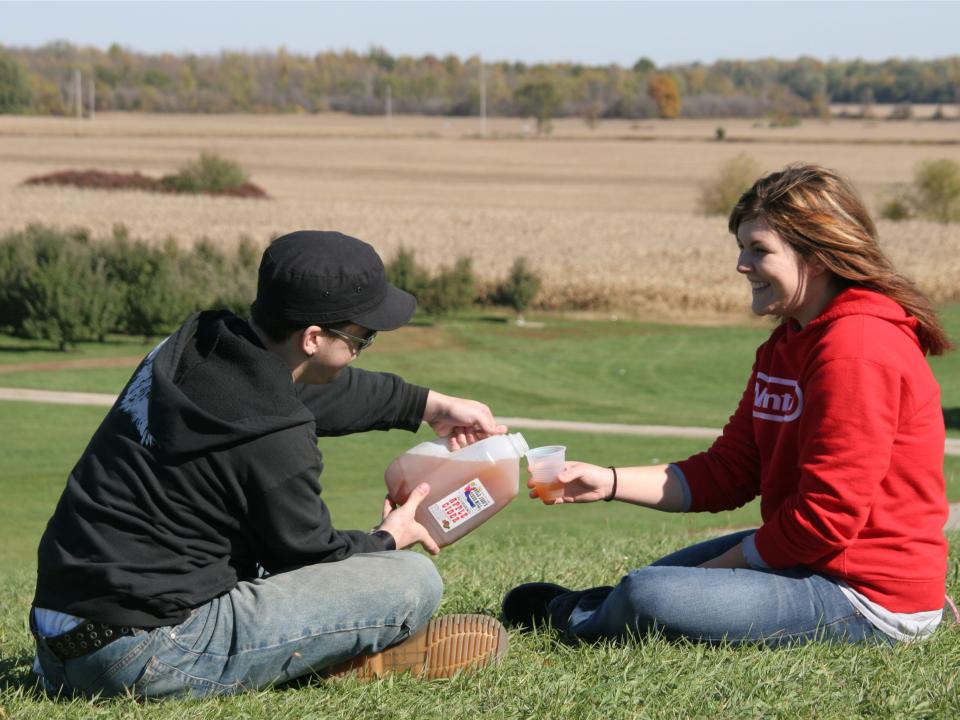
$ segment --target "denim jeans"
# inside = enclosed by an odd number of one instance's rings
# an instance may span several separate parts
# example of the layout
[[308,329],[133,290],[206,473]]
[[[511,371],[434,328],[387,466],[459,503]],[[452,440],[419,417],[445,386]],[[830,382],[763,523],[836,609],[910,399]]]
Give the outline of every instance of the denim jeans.
[[132,692],[141,697],[204,696],[235,693],[285,682],[366,653],[376,652],[406,639],[426,623],[439,606],[443,583],[428,557],[404,550],[356,555],[339,562],[316,564],[238,584],[232,591],[194,609],[180,625],[138,631],[90,654],[62,662],[48,650],[43,640],[38,640],[38,655],[49,691],[109,696]]
[[818,640],[849,642],[895,642],[858,613],[831,579],[802,568],[785,570],[711,569],[695,567],[735,546],[754,530],[747,530],[690,546],[625,575],[616,586],[564,593],[553,599],[548,607],[552,623],[569,640],[591,641],[640,636],[653,629],[662,632],[665,637],[712,643],[763,643],[774,646]]

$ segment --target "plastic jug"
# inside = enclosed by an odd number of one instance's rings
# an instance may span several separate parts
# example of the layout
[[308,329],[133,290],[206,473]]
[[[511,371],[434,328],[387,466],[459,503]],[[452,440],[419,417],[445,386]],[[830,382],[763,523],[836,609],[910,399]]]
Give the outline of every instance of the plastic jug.
[[489,437],[453,452],[449,451],[443,439],[421,443],[396,458],[385,471],[385,479],[391,500],[403,504],[413,489],[423,482],[430,484],[430,491],[418,508],[415,517],[428,531],[436,543],[442,547],[461,538],[504,508],[519,492],[519,460],[529,448],[521,433]]

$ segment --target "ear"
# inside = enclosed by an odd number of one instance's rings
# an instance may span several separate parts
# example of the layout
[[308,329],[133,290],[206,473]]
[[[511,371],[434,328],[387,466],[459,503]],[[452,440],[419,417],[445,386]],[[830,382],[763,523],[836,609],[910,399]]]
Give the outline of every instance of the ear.
[[818,256],[812,254],[807,256],[804,260],[811,276],[818,276],[828,271],[828,268]]
[[312,357],[318,350],[322,341],[321,338],[323,331],[321,327],[316,325],[312,325],[307,327],[301,332],[299,340],[299,350],[308,357]]

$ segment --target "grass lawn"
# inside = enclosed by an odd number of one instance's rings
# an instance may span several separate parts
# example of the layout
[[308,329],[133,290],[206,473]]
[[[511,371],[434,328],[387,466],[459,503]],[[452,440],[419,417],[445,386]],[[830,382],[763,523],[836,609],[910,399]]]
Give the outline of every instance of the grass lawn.
[[[770,332],[771,325],[697,327],[607,320],[588,322],[551,317],[530,319],[543,322],[543,326],[519,327],[499,316],[471,315],[430,325],[426,320],[377,338],[374,348],[361,356],[358,366],[398,373],[409,380],[446,392],[484,400],[500,415],[603,422],[721,427],[735,407],[747,379],[756,348]],[[108,344],[85,343],[71,353],[58,353],[40,344],[0,336],[0,386],[117,393],[131,373],[131,367],[84,367],[99,359],[131,358],[133,364],[153,346],[139,338],[112,338]],[[940,383],[949,434],[960,438],[960,351],[929,360]],[[941,308],[942,318],[950,334],[960,344],[960,303]],[[64,363],[54,370],[42,369],[52,363]]]
[[[106,408],[0,402],[0,561],[0,718],[146,717],[212,720],[216,718],[423,718],[808,717],[960,717],[960,629],[943,630],[927,643],[890,649],[812,645],[773,652],[762,648],[703,647],[648,638],[633,644],[567,647],[548,634],[511,634],[511,651],[501,665],[474,675],[426,684],[400,677],[366,685],[349,682],[256,693],[220,700],[141,704],[130,700],[55,702],[34,692],[27,681],[32,646],[24,620],[32,597],[36,544],[67,476]],[[473,318],[385,335],[364,359],[368,367],[396,370],[412,380],[488,401],[499,414],[586,420],[719,426],[735,404],[763,329],[674,327],[615,322],[549,321],[546,327],[531,329]],[[683,545],[758,521],[756,505],[717,515],[670,515],[609,503],[551,508],[521,496],[483,528],[441,553],[436,562],[447,586],[441,612],[498,612],[501,595],[516,582],[543,579],[580,586],[612,583],[624,572]],[[385,465],[421,437],[395,431],[325,440],[324,495],[339,527],[368,527],[377,521]],[[646,463],[680,458],[705,447],[705,441],[525,431],[530,444],[565,443],[570,457],[607,464]],[[24,370],[0,375],[0,384],[117,393],[130,368]],[[934,362],[947,408],[960,408],[960,366],[953,355]],[[108,346],[84,346],[69,359],[142,355],[147,345],[120,340]],[[0,354],[0,364],[60,361],[58,353],[34,349]],[[946,459],[950,498],[960,500],[960,458]],[[960,553],[952,550],[947,589],[960,595]],[[955,308],[948,314],[957,337],[960,314]],[[0,346],[11,350],[16,341],[3,338]],[[952,545],[960,549],[960,535],[951,535]]]

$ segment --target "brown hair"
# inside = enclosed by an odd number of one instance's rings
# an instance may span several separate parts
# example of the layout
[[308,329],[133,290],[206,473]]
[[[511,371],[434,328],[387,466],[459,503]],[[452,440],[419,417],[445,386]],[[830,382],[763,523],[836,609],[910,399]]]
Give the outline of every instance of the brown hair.
[[918,321],[917,335],[924,353],[939,355],[952,346],[929,300],[912,282],[897,272],[878,244],[876,227],[854,187],[848,181],[829,169],[814,165],[796,164],[760,178],[741,197],[731,212],[728,225],[730,232],[736,235],[740,225],[748,220],[761,219],[803,257],[816,257],[844,286],[860,286],[884,294],[899,304]]
[[303,331],[309,325],[302,323],[293,323],[285,321],[276,314],[269,311],[260,303],[253,303],[250,308],[250,317],[258,328],[272,341],[276,343],[282,343],[289,339],[293,334]]

